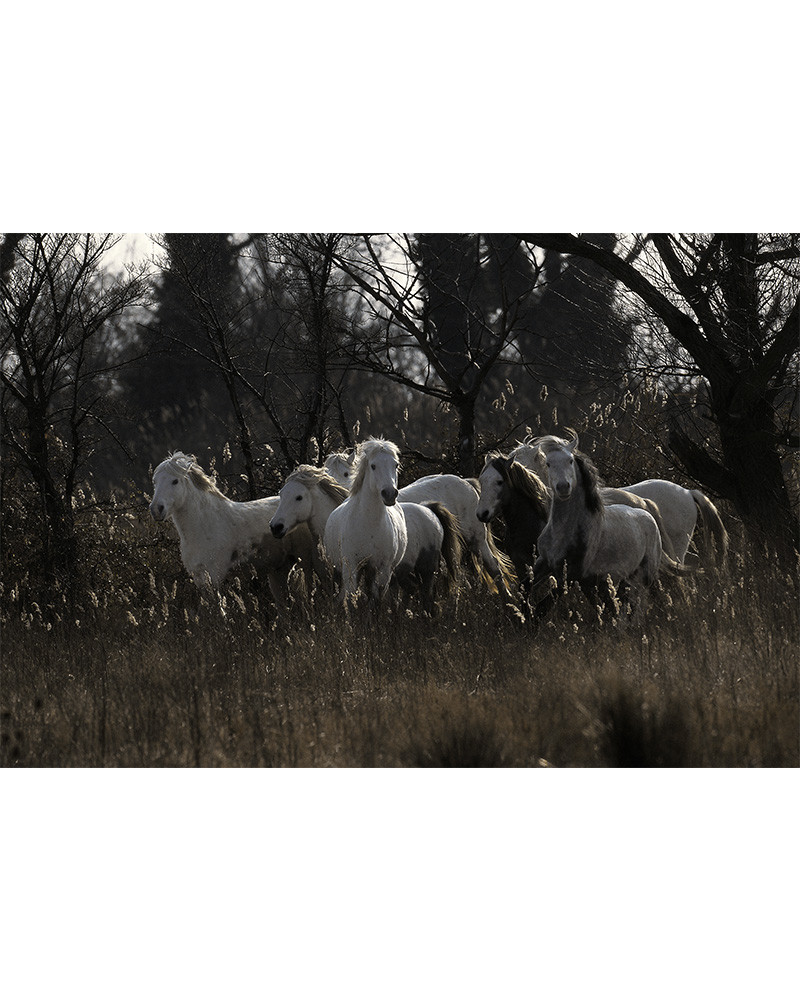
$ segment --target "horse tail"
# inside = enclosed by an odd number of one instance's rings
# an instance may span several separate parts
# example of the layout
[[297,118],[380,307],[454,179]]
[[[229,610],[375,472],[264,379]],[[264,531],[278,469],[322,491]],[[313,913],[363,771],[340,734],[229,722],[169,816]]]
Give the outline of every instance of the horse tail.
[[679,563],[666,552],[663,549],[659,565],[659,570],[674,576],[683,577],[693,576],[697,573],[703,573],[702,569],[694,565],[687,565]]
[[725,563],[729,541],[729,537],[716,507],[701,491],[693,489],[690,492],[700,513],[703,526],[705,548],[714,552],[713,556],[708,562],[721,568]]
[[444,535],[442,546],[442,552],[451,582],[458,582],[464,546],[464,540],[457,517],[442,503],[438,501],[429,501],[425,504],[438,519],[443,529]]

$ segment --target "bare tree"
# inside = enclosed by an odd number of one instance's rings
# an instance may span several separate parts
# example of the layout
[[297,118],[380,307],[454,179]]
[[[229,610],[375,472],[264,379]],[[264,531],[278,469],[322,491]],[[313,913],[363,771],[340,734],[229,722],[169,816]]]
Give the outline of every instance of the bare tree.
[[281,448],[289,464],[316,460],[331,444],[333,426],[346,441],[349,435],[342,404],[342,396],[348,381],[348,361],[346,346],[354,335],[354,304],[350,284],[337,265],[338,258],[352,242],[352,238],[338,234],[262,234],[252,242],[258,265],[256,282],[271,311],[273,326],[272,332],[260,331],[256,341],[263,360],[262,396],[269,386],[275,412],[274,424],[280,435]]
[[798,544],[798,525],[782,470],[782,449],[798,445],[796,428],[786,423],[796,401],[798,350],[800,343],[800,245],[797,234],[649,234],[649,253],[640,240],[634,255],[619,248],[612,250],[577,234],[523,234],[527,243],[594,261],[615,277],[648,308],[679,351],[672,354],[673,373],[700,380],[706,388],[708,413],[715,435],[696,436],[676,420],[670,428],[669,446],[689,474],[715,494],[731,500],[754,538],[767,539],[790,561]]
[[474,234],[385,234],[381,236],[365,235],[345,253],[337,253],[337,262],[361,294],[365,332],[352,356],[356,364],[453,407],[458,417],[458,465],[461,475],[475,475],[477,403],[495,366],[508,353],[517,354],[514,343],[520,311],[536,284],[536,260],[530,258],[531,274],[521,283],[512,266],[516,258],[504,238]]
[[[169,288],[173,308],[162,316],[156,331],[174,345],[174,354],[191,359],[197,382],[208,400],[216,400],[215,419],[234,423],[250,498],[257,496],[261,485],[256,474],[258,446],[272,446],[285,470],[317,458],[328,442],[331,421],[345,429],[341,404],[342,383],[347,374],[347,361],[340,349],[340,341],[348,336],[347,293],[333,257],[344,238],[333,234],[205,234],[166,234],[162,241],[165,250],[163,286]],[[219,259],[223,266],[213,267],[211,258]],[[233,270],[229,265],[231,253],[235,255]]]
[[117,276],[107,274],[102,259],[118,240],[112,234],[25,234],[3,242],[4,265],[0,292],[0,398],[3,449],[34,482],[44,517],[44,556],[48,565],[57,570],[71,570],[75,556],[73,505],[78,476],[96,433],[113,433],[108,416],[108,403],[119,361],[103,341],[105,331],[124,310],[145,300],[148,288],[144,269]]

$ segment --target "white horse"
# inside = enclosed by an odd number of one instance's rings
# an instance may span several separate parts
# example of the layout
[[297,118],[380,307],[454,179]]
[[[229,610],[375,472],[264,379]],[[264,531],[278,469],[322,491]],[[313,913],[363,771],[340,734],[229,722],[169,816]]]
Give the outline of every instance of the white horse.
[[[660,479],[649,479],[622,488],[600,487],[600,493],[604,503],[642,506],[654,516],[660,528],[664,550],[679,563],[684,563],[700,514],[704,537],[703,552],[716,554],[707,560],[721,565],[725,560],[729,541],[727,532],[716,507],[700,490],[687,489],[673,482]],[[544,472],[541,446],[552,443],[566,446],[571,442],[548,434],[542,437],[527,439],[515,447],[510,453],[515,459],[540,475]],[[577,445],[577,435],[573,432],[573,448]]]
[[341,579],[340,600],[344,603],[359,590],[360,577],[365,576],[369,597],[379,600],[385,595],[394,570],[401,564],[407,546],[408,536],[405,514],[397,503],[398,489],[399,450],[393,443],[382,439],[370,438],[359,446],[356,461],[355,472],[348,499],[330,513],[324,530],[323,543],[326,555]]
[[271,592],[277,603],[286,604],[289,595],[287,579],[290,570],[300,559],[309,574],[312,561],[313,546],[310,533],[305,527],[283,540],[274,539],[268,527],[278,503],[278,497],[272,497],[246,502],[237,502],[225,497],[192,456],[177,451],[158,466],[153,475],[154,492],[150,507],[151,514],[158,522],[171,518],[178,532],[182,562],[197,586],[206,591],[218,591],[228,574],[237,566],[250,562],[258,569],[266,572]]
[[[394,571],[395,578],[407,590],[421,589],[421,595],[426,610],[433,611],[435,577],[443,558],[451,582],[458,579],[462,542],[456,518],[441,504],[430,502],[425,504],[405,503],[400,505],[406,518],[407,544],[403,558]],[[271,529],[276,538],[282,538],[299,524],[307,523],[316,542],[322,542],[329,517],[349,496],[348,491],[337,483],[325,470],[308,465],[301,465],[290,474],[279,494],[280,503],[270,523]]]
[[[493,591],[498,591],[506,597],[511,597],[510,589],[515,583],[513,564],[506,554],[499,549],[487,524],[482,523],[475,514],[479,490],[476,482],[450,474],[438,474],[423,477],[400,489],[398,498],[402,502],[426,503],[430,501],[438,501],[456,517],[466,550],[470,553],[476,569],[483,577]],[[349,488],[353,478],[354,453],[330,453],[325,460],[325,467],[332,477],[345,488]]]
[[605,504],[601,497],[597,472],[590,460],[576,449],[576,440],[566,443],[551,440],[541,445],[542,457],[552,493],[552,501],[549,519],[538,540],[538,555],[534,575],[535,583],[551,573],[560,578],[565,568],[568,582],[578,581],[590,600],[599,588],[606,606],[613,609],[614,603],[608,584],[609,578],[615,586],[630,585],[639,593],[656,582],[662,569],[682,575],[689,573],[663,551],[659,529],[653,517],[646,510],[621,504]]

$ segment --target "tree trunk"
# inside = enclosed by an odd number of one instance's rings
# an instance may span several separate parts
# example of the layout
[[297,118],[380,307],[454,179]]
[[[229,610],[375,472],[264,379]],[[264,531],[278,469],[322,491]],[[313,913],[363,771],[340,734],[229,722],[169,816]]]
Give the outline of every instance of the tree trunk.
[[458,428],[458,444],[457,455],[459,475],[466,478],[474,477],[476,473],[475,466],[475,399],[471,394],[457,400],[457,409],[459,421]]
[[719,433],[722,452],[722,463],[715,460],[706,449],[674,426],[670,429],[669,446],[691,476],[714,495],[722,496],[733,504],[749,539],[760,549],[765,545],[789,568],[794,565],[795,550],[800,544],[798,525],[793,514],[779,455],[775,445],[778,436],[768,403],[761,399],[743,414],[730,404],[731,393],[720,393],[717,385],[717,393],[712,393],[712,408]]
[[773,442],[777,441],[777,431],[768,413],[766,404],[762,403],[758,408],[759,412],[749,414],[746,420],[733,418],[729,413],[716,413],[725,464],[732,480],[731,498],[751,540],[760,545],[767,544],[785,565],[794,564],[795,551],[800,545],[797,521],[793,515],[779,456]]
[[44,544],[45,568],[49,575],[63,576],[68,582],[75,567],[77,551],[70,495],[63,495],[58,489],[52,473],[50,454],[47,441],[46,414],[33,404],[28,407],[29,435],[29,447],[26,462],[40,494],[45,521],[46,533]]

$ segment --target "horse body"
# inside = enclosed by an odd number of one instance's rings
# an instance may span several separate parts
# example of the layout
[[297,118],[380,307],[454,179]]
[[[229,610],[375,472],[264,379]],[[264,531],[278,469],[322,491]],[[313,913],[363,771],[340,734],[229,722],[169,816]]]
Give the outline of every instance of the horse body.
[[159,465],[153,475],[154,491],[150,509],[154,519],[161,521],[171,518],[178,532],[182,562],[198,588],[219,590],[230,571],[248,562],[266,573],[275,602],[284,603],[288,598],[287,575],[298,559],[310,566],[313,546],[307,529],[284,540],[274,539],[269,530],[269,522],[278,505],[278,497],[272,497],[239,503],[225,497],[192,457],[178,451]]
[[657,479],[649,479],[624,488],[627,492],[651,501],[657,505],[674,551],[677,562],[684,562],[697,523],[698,513],[701,517],[706,551],[710,548],[712,537],[716,553],[716,561],[720,564],[725,560],[728,544],[727,532],[715,505],[699,490],[685,488],[673,482]]
[[[464,546],[471,555],[477,567],[481,567],[487,581],[506,596],[510,596],[509,588],[514,581],[511,565],[505,555],[497,546],[488,525],[480,521],[476,515],[476,503],[478,491],[471,481],[452,474],[436,474],[420,478],[399,490],[398,499],[402,502],[426,503],[432,501],[440,503],[457,518]],[[326,457],[325,468],[342,486],[348,488],[353,476],[353,464],[352,453],[335,453]]]
[[399,462],[399,451],[393,443],[379,439],[370,439],[360,444],[350,496],[330,513],[324,530],[323,543],[327,557],[342,580],[341,602],[357,592],[362,574],[367,577],[370,596],[379,600],[386,593],[394,569],[400,564],[406,550],[408,534],[403,508],[397,504],[397,477]]
[[479,479],[479,493],[476,514],[479,521],[486,523],[501,512],[506,526],[505,547],[514,565],[518,577],[525,587],[529,568],[535,565],[537,541],[548,520],[550,504],[546,487],[536,474],[511,458],[507,458],[497,453],[491,453],[487,458]]
[[552,519],[539,536],[538,553],[548,573],[556,573],[565,565],[568,581],[595,586],[609,575],[616,586],[624,581],[639,587],[650,587],[657,579],[663,551],[660,534],[652,515],[643,509],[619,504],[601,505],[594,517],[594,524],[589,526],[581,505],[554,501]]

